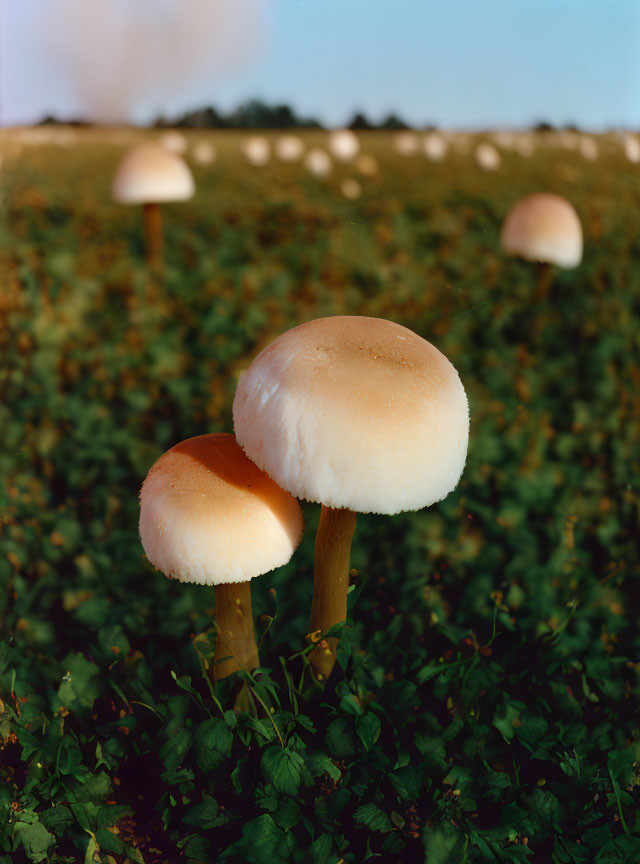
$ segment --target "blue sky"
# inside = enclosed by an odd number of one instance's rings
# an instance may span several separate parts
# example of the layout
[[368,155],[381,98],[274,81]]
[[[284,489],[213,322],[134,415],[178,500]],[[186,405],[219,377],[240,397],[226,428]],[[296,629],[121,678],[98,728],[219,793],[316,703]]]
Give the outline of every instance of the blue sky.
[[[235,61],[211,59],[174,74],[171,81],[159,81],[156,90],[130,94],[121,110],[136,122],[146,122],[159,111],[170,114],[209,103],[228,109],[251,97],[290,104],[301,114],[313,115],[330,124],[344,123],[357,108],[376,119],[393,110],[415,124],[435,123],[452,128],[519,126],[543,119],[558,124],[574,122],[586,128],[640,127],[640,0],[245,0],[256,15],[253,37]],[[53,0],[2,0],[0,80],[0,121],[5,125],[34,121],[47,112],[70,116],[98,103],[79,85],[90,79],[101,48],[82,51],[72,72],[64,57],[49,50],[50,35],[42,16]],[[153,14],[154,4],[168,7],[179,0],[127,0],[137,6],[137,18]],[[111,0],[82,0],[86,7],[110,8]],[[73,55],[74,28],[70,28],[66,52]],[[107,82],[111,76],[101,69],[97,79]],[[233,0],[207,0],[222,7]],[[173,76],[169,62],[163,74]]]

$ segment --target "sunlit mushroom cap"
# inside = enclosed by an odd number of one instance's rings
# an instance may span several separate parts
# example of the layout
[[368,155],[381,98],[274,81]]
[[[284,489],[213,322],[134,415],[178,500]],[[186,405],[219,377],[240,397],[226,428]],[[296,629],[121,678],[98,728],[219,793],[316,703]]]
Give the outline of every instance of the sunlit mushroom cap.
[[285,162],[294,162],[298,160],[302,157],[304,150],[304,143],[299,136],[291,134],[285,134],[276,140],[275,150],[277,158]]
[[112,190],[114,199],[123,204],[137,204],[187,200],[193,196],[195,187],[192,175],[187,165],[180,156],[156,144],[143,144],[135,147],[125,154],[116,171]]
[[502,159],[499,152],[492,144],[485,142],[481,142],[475,149],[475,158],[478,165],[485,171],[495,171],[500,167]]
[[332,131],[329,137],[329,148],[334,156],[341,161],[349,161],[354,158],[360,149],[360,143],[358,138],[354,132],[348,129],[341,129]]
[[164,453],[151,468],[140,492],[140,534],[143,547],[149,561],[166,575],[187,583],[214,584],[247,581],[288,562],[299,542],[304,527],[299,503],[249,460],[237,444],[233,434],[206,434],[183,441]]
[[247,162],[255,167],[264,167],[269,163],[271,156],[271,146],[269,141],[266,137],[259,135],[251,135],[244,140],[241,146],[242,152]]
[[519,200],[508,212],[503,225],[500,240],[502,248],[507,254],[519,255],[527,260],[550,263],[565,268],[572,268],[578,265],[582,259],[583,245],[583,236],[580,220],[574,208],[565,198],[549,193],[535,193]]
[[465,392],[455,368],[440,351],[412,331],[388,320],[351,316],[315,319],[284,333],[259,354],[239,382],[232,409],[237,440],[250,458],[293,495],[332,507],[388,514],[425,507],[445,497],[457,484],[465,462],[468,439],[468,406]]
[[188,143],[186,138],[183,134],[176,130],[168,130],[160,136],[158,143],[166,149],[174,153],[181,155],[185,153],[187,149]]
[[428,159],[435,162],[440,162],[446,157],[448,149],[448,144],[442,136],[434,132],[426,135],[423,141],[424,152]]
[[327,152],[318,148],[313,148],[308,153],[304,161],[305,167],[313,174],[318,177],[325,177],[331,172],[332,166],[331,158]]

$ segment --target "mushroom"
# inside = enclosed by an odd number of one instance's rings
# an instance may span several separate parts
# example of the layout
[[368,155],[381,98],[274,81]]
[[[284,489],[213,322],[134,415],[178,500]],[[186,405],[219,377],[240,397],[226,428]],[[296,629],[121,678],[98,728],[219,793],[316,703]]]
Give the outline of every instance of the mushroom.
[[305,166],[315,177],[326,177],[331,172],[332,166],[331,158],[327,152],[319,148],[312,148],[308,153],[304,161]]
[[248,163],[255,167],[264,167],[269,163],[271,156],[271,149],[269,141],[265,136],[259,135],[251,135],[243,141],[241,147],[244,157]]
[[446,156],[448,151],[448,147],[447,143],[442,136],[434,132],[425,136],[423,143],[424,153],[429,160],[435,162],[441,162]]
[[538,262],[538,299],[544,299],[549,293],[552,264],[568,269],[575,267],[582,261],[583,237],[580,220],[572,204],[560,196],[550,193],[535,193],[524,197],[514,204],[506,215],[500,235],[501,247],[505,253],[519,256],[527,260]]
[[362,191],[360,183],[355,178],[344,178],[341,184],[341,191],[344,197],[350,200],[355,200],[360,197]]
[[117,202],[128,205],[142,205],[143,209],[148,263],[153,270],[160,270],[162,260],[162,224],[159,204],[164,202],[188,200],[194,195],[194,181],[186,162],[178,155],[157,144],[141,144],[127,152],[119,164],[114,178],[112,190],[113,196]]
[[284,162],[295,162],[301,159],[304,151],[304,143],[299,136],[291,134],[285,134],[278,138],[275,145],[275,150],[277,158]]
[[[467,398],[456,369],[439,350],[410,330],[387,320],[354,316],[338,316],[311,320],[281,335],[257,356],[239,382],[232,410],[237,441],[254,462],[293,496],[322,504],[315,549],[314,580],[310,634],[325,633],[346,618],[350,547],[358,512],[389,514],[426,507],[445,497],[458,483],[466,458],[469,420]],[[338,640],[334,637],[319,642],[308,657],[317,680],[323,684],[333,668]]]
[[419,149],[419,138],[413,131],[404,130],[397,133],[393,139],[393,148],[401,156],[407,157],[415,155]]
[[231,434],[213,433],[190,438],[178,443],[157,460],[148,473],[140,493],[140,537],[148,560],[167,576],[182,581],[215,586],[217,637],[214,659],[214,681],[241,669],[249,671],[259,665],[251,605],[250,580],[288,562],[300,541],[304,526],[299,503],[249,460]]
[[334,156],[339,160],[346,162],[350,161],[356,156],[360,149],[360,143],[358,138],[354,132],[348,129],[340,129],[332,131],[329,137],[329,148]]
[[481,142],[475,149],[475,158],[477,163],[482,170],[489,171],[496,171],[500,166],[502,161],[499,151],[491,144],[487,142]]

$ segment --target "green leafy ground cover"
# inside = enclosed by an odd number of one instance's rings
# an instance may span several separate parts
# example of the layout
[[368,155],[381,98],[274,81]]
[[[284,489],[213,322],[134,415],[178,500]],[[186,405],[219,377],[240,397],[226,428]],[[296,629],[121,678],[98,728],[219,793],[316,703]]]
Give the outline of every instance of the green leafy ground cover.
[[[600,140],[600,158],[592,163],[544,138],[530,161],[506,151],[499,173],[483,173],[461,152],[439,165],[394,155],[385,134],[363,136],[364,148],[380,161],[378,178],[362,178],[363,198],[350,203],[339,195],[339,181],[354,171],[342,166],[324,183],[293,165],[251,169],[241,163],[234,133],[215,136],[220,158],[213,167],[194,169],[199,192],[192,202],[166,209],[167,266],[164,285],[150,285],[142,259],[141,214],[109,201],[110,174],[124,146],[87,130],[75,148],[18,145],[16,132],[2,134],[0,392],[0,862],[313,862],[548,862],[586,864],[640,861],[640,788],[638,574],[640,389],[638,318],[640,311],[640,174],[612,139]],[[151,463],[179,439],[209,431],[231,431],[230,410],[237,377],[264,344],[289,327],[322,314],[386,316],[410,327],[437,345],[458,368],[469,396],[472,422],[468,462],[458,490],[428,511],[391,517],[360,516],[355,537],[349,623],[342,633],[338,665],[324,696],[308,704],[297,692],[309,610],[316,506],[303,505],[308,531],[291,564],[252,583],[263,669],[250,688],[274,712],[234,715],[225,683],[212,693],[204,670],[213,648],[213,590],[169,582],[146,563],[137,534],[138,490]],[[498,255],[498,232],[506,209],[521,193],[553,190],[572,199],[585,225],[585,263],[575,271],[555,274],[549,299],[537,299],[535,269]]]

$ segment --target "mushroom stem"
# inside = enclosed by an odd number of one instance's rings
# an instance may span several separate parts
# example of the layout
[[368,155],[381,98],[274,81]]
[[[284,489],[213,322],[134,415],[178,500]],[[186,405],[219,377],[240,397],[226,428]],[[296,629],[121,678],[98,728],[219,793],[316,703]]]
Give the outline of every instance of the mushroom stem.
[[147,263],[151,271],[155,273],[160,273],[162,269],[163,253],[163,244],[162,221],[160,206],[156,203],[144,203],[143,208],[144,228],[145,234]]
[[[319,630],[325,633],[333,626],[346,620],[347,612],[347,594],[349,579],[349,564],[351,544],[356,522],[356,513],[348,509],[333,509],[323,505],[319,522],[315,545],[314,568],[314,585],[310,624],[312,633]],[[317,680],[323,685],[335,665],[338,637],[331,637],[320,642],[309,655],[308,659]]]
[[547,262],[538,262],[537,269],[537,298],[538,302],[546,302],[549,297],[552,280],[552,272],[551,265]]
[[242,582],[217,584],[215,588],[216,606],[216,619],[218,631],[214,656],[214,680],[217,681],[241,669],[249,671],[259,666],[258,651],[255,638],[250,588],[250,581]]

